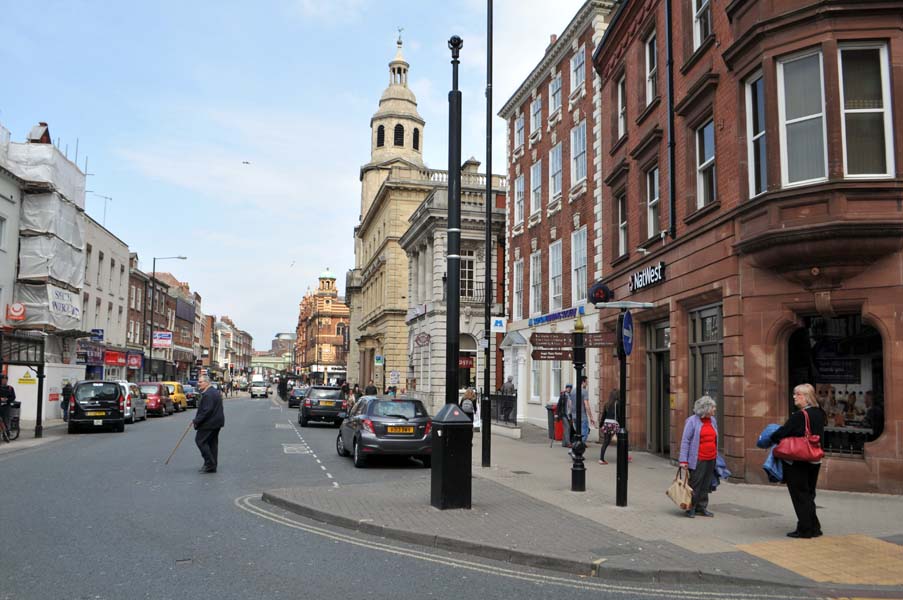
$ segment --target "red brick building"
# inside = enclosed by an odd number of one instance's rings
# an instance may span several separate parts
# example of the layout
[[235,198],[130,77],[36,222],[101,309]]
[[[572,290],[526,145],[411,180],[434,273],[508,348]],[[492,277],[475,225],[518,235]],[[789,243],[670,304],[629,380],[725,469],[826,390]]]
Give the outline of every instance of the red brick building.
[[[585,312],[584,322],[590,331],[596,330],[595,309],[586,304],[588,284],[601,275],[599,264],[593,261],[600,236],[600,190],[595,158],[599,148],[599,110],[598,83],[591,66],[591,54],[602,35],[614,1],[586,0],[560,36],[553,35],[544,56],[498,113],[507,121],[508,189],[506,236],[508,332],[502,343],[505,376],[512,376],[518,392],[518,419],[544,426],[547,418],[544,404],[557,400],[564,384],[574,379],[573,365],[559,361],[532,361],[528,341],[532,332],[572,331],[577,312]],[[598,390],[597,365],[589,365],[590,390]]]
[[[673,456],[679,451],[681,428],[697,397],[710,393],[719,405],[719,444],[735,476],[760,483],[765,452],[756,448],[755,441],[765,424],[785,421],[791,410],[793,385],[812,382],[829,417],[820,486],[839,489],[903,493],[903,321],[903,152],[903,2],[700,0],[675,1],[669,29],[663,0],[635,0],[621,3],[592,59],[601,80],[601,144],[603,277],[619,298],[654,303],[655,308],[636,313],[635,346],[629,361],[628,420],[632,446]],[[617,382],[617,364],[610,354],[602,353],[603,380]],[[602,314],[603,327],[614,327],[616,314]]]

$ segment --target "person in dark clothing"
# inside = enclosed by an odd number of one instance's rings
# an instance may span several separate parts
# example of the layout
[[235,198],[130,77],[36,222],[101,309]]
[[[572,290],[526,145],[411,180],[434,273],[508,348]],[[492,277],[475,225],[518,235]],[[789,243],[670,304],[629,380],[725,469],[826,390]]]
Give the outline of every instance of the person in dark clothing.
[[8,379],[6,374],[0,374],[0,415],[7,430],[9,430],[10,422],[10,415],[11,405],[16,399],[16,395],[13,387],[8,385]]
[[378,391],[372,379],[371,379],[365,389],[365,395],[377,395]]
[[62,390],[62,394],[61,403],[62,414],[64,422],[68,420],[68,415],[69,403],[71,398],[73,394],[73,388],[70,382],[67,381]]
[[619,397],[619,390],[613,389],[610,393],[608,398],[605,404],[599,406],[600,422],[600,431],[603,439],[600,454],[599,464],[606,465],[608,464],[605,458],[606,451],[612,440],[613,436],[617,434],[619,429],[619,424],[616,418],[616,410]]
[[199,377],[198,385],[201,391],[201,396],[196,415],[192,422],[196,431],[196,443],[204,460],[204,465],[199,472],[206,473],[216,473],[218,465],[218,439],[220,430],[224,425],[223,399],[221,393],[215,388],[210,385],[210,380],[205,374]]
[[286,401],[288,390],[287,381],[285,377],[280,377],[277,387],[277,392],[279,396],[282,401]]
[[[822,536],[821,525],[816,513],[816,488],[821,462],[785,461],[783,465],[783,474],[798,521],[796,529],[788,533],[787,537],[798,538],[810,538]],[[811,384],[802,384],[795,387],[793,391],[794,405],[800,409],[792,414],[783,426],[771,434],[771,443],[776,444],[787,437],[801,437],[805,435],[806,415],[808,415],[809,425],[811,434],[823,437],[827,416],[818,403],[814,388]]]
[[571,401],[570,397],[572,390],[572,384],[567,384],[560,394],[556,408],[556,417],[561,420],[563,432],[562,439],[562,447],[571,447],[571,441],[573,425],[570,415],[571,407]]

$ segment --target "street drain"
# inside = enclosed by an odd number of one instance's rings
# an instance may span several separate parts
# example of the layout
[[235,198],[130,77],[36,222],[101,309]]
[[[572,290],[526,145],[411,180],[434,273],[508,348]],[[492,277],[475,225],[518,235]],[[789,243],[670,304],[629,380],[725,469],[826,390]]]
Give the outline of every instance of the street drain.
[[179,566],[190,566],[192,563],[192,559],[188,558],[190,559],[177,559],[176,561],[176,565]]

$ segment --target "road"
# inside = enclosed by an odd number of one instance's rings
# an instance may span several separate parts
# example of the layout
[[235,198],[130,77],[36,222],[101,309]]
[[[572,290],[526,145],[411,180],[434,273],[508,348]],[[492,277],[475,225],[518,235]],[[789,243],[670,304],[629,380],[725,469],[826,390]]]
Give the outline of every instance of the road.
[[334,447],[336,429],[329,426],[299,427],[296,411],[273,399],[251,399],[244,395],[226,401],[226,427],[220,435],[220,466],[218,474],[200,474],[201,459],[190,434],[169,465],[162,464],[192,417],[192,411],[128,426],[125,433],[103,432],[69,435],[37,447],[0,456],[3,487],[0,515],[4,543],[0,565],[0,599],[237,598],[440,598],[461,597],[538,599],[589,594],[601,598],[767,598],[816,597],[800,591],[640,583],[617,583],[541,571],[410,546],[318,524],[259,501],[262,490],[290,486],[332,486],[391,479],[401,486],[411,479],[428,477],[430,472],[411,460],[380,461],[365,469],[355,469],[349,459],[337,457]]

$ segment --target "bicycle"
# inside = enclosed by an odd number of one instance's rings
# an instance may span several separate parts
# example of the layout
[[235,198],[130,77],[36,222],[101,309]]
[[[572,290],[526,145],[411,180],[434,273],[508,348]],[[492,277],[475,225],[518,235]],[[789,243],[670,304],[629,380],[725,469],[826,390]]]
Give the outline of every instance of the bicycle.
[[8,443],[18,438],[20,433],[19,418],[20,402],[15,401],[10,404],[9,411],[9,429],[7,427],[4,419],[0,418],[0,437],[4,441]]

